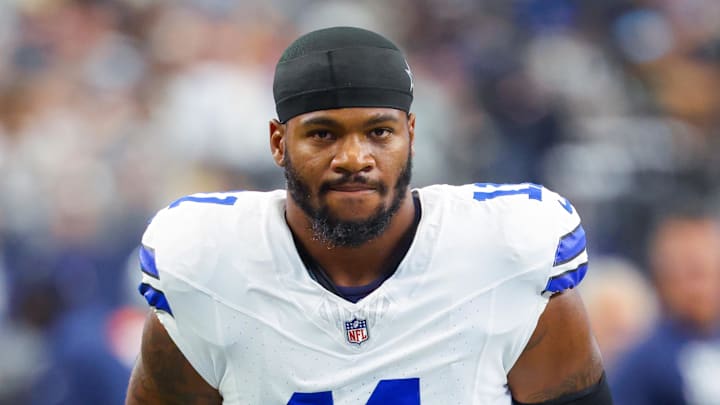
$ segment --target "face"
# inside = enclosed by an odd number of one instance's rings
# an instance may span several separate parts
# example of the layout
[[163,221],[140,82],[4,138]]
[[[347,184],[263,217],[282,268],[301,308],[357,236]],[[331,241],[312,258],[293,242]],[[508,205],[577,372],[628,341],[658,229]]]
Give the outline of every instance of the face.
[[276,162],[284,168],[289,196],[309,220],[315,238],[331,246],[358,246],[382,234],[399,208],[406,195],[411,176],[412,144],[414,133],[414,116],[398,110],[383,108],[348,108],[313,112],[292,118],[285,124],[271,123],[271,144]]
[[674,316],[692,324],[702,327],[711,327],[720,321],[720,231],[713,221],[705,219],[669,219],[659,228],[654,241],[651,259],[658,290],[666,307]]

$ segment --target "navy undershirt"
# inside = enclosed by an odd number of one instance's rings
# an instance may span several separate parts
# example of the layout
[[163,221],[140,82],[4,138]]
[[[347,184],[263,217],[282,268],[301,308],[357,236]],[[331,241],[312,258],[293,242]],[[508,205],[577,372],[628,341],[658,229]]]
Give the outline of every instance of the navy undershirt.
[[350,286],[346,287],[342,286],[334,285],[335,290],[337,295],[353,303],[357,302],[361,299],[365,297],[380,286],[389,276],[383,275],[372,282],[368,284],[360,286]]
[[353,286],[347,287],[335,285],[321,266],[310,255],[299,240],[293,235],[294,241],[299,254],[310,276],[321,285],[329,291],[340,297],[353,303],[357,302],[371,293],[381,285],[385,281],[394,274],[397,268],[409,249],[414,238],[421,216],[421,206],[417,192],[412,191],[415,213],[413,224],[403,236],[388,263],[387,268],[380,277],[368,284],[360,286]]

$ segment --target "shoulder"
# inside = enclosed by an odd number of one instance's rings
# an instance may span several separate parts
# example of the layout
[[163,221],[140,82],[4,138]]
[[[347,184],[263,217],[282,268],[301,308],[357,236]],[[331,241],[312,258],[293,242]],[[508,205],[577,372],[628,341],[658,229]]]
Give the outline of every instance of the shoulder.
[[578,212],[568,199],[543,186],[531,183],[510,184],[474,183],[457,186],[439,185],[419,189],[422,199],[442,224],[447,239],[475,252],[486,252],[496,266],[488,266],[501,269],[503,278],[533,272],[534,283],[542,283],[543,292],[546,287],[551,294],[577,285],[585,274],[587,258],[585,233]]
[[282,201],[285,194],[279,190],[271,192],[237,191],[229,192],[200,193],[184,196],[175,200],[165,207],[159,210],[150,221],[143,238],[143,242],[160,242],[164,237],[177,236],[212,230],[219,226],[231,224],[231,221],[250,222],[264,212],[274,202]]
[[443,213],[443,220],[448,221],[459,220],[470,224],[480,229],[492,229],[494,234],[503,233],[511,241],[519,238],[528,243],[538,239],[544,242],[548,239],[559,238],[576,230],[581,221],[576,209],[568,200],[557,193],[541,185],[530,183],[510,184],[475,183],[457,186],[441,185],[426,187],[419,190],[423,198],[423,202]]
[[169,269],[176,273],[182,273],[184,269],[194,269],[207,262],[216,260],[221,248],[231,240],[241,242],[244,237],[248,239],[256,238],[264,220],[275,203],[280,203],[285,194],[279,191],[269,192],[236,191],[232,192],[201,193],[185,196],[177,199],[164,208],[158,211],[149,223],[142,238],[142,248],[156,257],[158,268]]
[[215,221],[243,215],[248,215],[259,210],[271,201],[281,198],[285,194],[278,191],[268,192],[242,191],[198,193],[180,197],[158,211],[149,223],[148,229],[170,229],[177,230],[195,227],[201,228],[205,225],[213,225]]
[[165,312],[168,316],[161,319],[180,348],[189,356],[204,345],[184,344],[180,333],[172,332],[175,327],[187,336],[202,336],[206,341],[216,342],[219,338],[215,333],[218,320],[214,317],[216,301],[227,297],[227,290],[231,285],[236,296],[240,296],[252,269],[261,268],[243,265],[269,256],[265,228],[269,215],[281,215],[285,191],[263,192],[242,192],[202,193],[181,197],[159,211],[150,222],[143,236],[139,252],[140,269],[143,274],[139,290],[150,306]]
[[516,216],[534,217],[539,221],[550,216],[554,219],[559,219],[563,222],[579,222],[579,217],[574,207],[569,200],[557,193],[541,185],[530,183],[504,184],[487,183],[473,183],[461,185],[435,185],[419,189],[423,195],[434,201],[442,201],[455,206],[462,206],[469,211],[486,211],[490,210],[499,217]]

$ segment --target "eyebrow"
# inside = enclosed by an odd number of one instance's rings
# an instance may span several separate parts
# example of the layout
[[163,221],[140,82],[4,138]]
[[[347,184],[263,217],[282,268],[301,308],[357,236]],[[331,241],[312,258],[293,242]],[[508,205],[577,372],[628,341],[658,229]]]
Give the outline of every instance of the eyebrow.
[[300,122],[300,125],[305,126],[319,126],[334,127],[338,127],[342,126],[339,122],[333,119],[325,117],[319,116],[321,117],[312,117],[304,119]]
[[[311,117],[303,120],[299,123],[304,126],[311,126],[318,125],[316,126],[337,127],[341,127],[343,126],[341,122],[331,118],[320,116],[318,117]],[[363,126],[370,126],[379,124],[385,122],[392,122],[397,123],[399,121],[395,115],[382,113],[369,119],[363,123]]]
[[385,122],[391,122],[395,123],[399,122],[399,121],[395,115],[389,114],[380,114],[368,120],[363,124],[366,126],[370,126],[379,124]]

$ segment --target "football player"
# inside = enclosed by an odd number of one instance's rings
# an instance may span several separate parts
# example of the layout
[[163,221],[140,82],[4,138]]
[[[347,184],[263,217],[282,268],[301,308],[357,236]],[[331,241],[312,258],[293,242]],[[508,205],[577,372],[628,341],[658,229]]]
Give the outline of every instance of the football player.
[[178,199],[156,215],[143,236],[140,258],[144,275],[140,290],[154,310],[147,318],[139,357],[130,382],[127,404],[443,404],[553,404],[606,405],[611,403],[600,356],[575,287],[588,269],[585,234],[574,206],[563,197],[537,184],[471,184],[459,186],[439,185],[410,190],[416,116],[410,112],[414,76],[399,47],[377,33],[345,26],[314,31],[299,38],[287,48],[277,63],[273,87],[278,117],[269,123],[269,140],[274,161],[285,170],[287,190],[196,194]]

